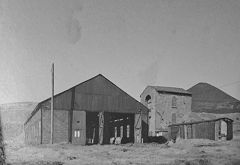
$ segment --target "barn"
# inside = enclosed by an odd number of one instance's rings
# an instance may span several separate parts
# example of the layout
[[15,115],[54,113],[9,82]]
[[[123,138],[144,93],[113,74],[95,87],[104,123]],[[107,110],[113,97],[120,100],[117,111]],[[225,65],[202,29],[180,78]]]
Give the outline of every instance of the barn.
[[[101,74],[96,76],[73,87],[54,96],[53,143],[67,142],[68,143],[85,145],[90,144],[109,144],[112,137],[119,137],[126,142],[142,142],[148,135],[148,108],[129,95]],[[51,104],[51,97],[38,104],[24,124],[25,136],[25,140],[26,144],[46,144],[50,143],[51,132],[50,134],[51,124],[50,110]]]
[[231,140],[233,137],[233,120],[228,118],[219,118],[217,119],[211,120],[207,120],[192,122],[175,124],[169,125],[169,138],[175,140],[179,137],[179,138],[184,139],[201,139],[220,140]]

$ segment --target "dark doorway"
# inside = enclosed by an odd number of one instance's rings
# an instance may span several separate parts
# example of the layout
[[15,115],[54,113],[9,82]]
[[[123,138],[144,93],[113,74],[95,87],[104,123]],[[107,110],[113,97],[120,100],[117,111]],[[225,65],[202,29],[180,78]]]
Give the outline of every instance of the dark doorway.
[[86,117],[86,144],[90,145],[93,144],[98,144],[99,142],[99,113],[97,112],[87,112]]
[[133,143],[134,141],[134,114],[128,113],[123,113],[97,112],[87,112],[86,115],[86,144],[90,145],[93,144],[110,144],[110,139],[113,138],[121,138],[121,143]]
[[111,138],[121,138],[121,143],[127,143],[134,142],[134,114],[126,113],[105,113],[106,119],[104,123],[105,123],[104,129],[108,132],[104,138],[104,140],[105,144],[109,144]]

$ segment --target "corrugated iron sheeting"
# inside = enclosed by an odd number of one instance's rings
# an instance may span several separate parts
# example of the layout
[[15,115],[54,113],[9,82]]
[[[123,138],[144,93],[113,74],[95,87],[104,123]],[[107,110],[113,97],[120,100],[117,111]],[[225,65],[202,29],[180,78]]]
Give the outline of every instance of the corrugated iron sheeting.
[[76,93],[75,94],[75,109],[78,110],[97,111],[101,112],[102,111],[110,112],[131,113],[136,113],[141,109],[144,113],[148,112],[148,109],[143,105],[134,99],[111,82],[105,78],[101,76],[100,76],[88,82],[78,86],[75,89]]
[[[73,87],[54,96],[54,109],[60,109],[69,110],[71,109],[72,89],[75,89],[75,94],[74,109],[77,110],[92,111],[99,112],[104,111],[108,112],[131,113],[137,113],[141,109],[143,114],[147,114],[149,110],[142,104],[129,95],[106,78],[100,74],[96,76]],[[31,115],[25,123],[25,125],[40,108],[46,109],[50,109],[50,98],[49,98],[41,102],[40,102],[31,114]]]
[[217,127],[218,129],[219,122],[219,121],[223,120],[223,121],[227,122],[227,140],[231,140],[233,135],[232,126],[232,120],[227,118],[221,118],[219,119],[204,121],[202,121],[190,123],[185,123],[170,125],[170,132],[169,132],[171,140],[172,139],[176,139],[177,136],[184,139],[189,139],[193,138],[206,139],[214,140],[218,139],[219,130],[215,128]]
[[195,124],[194,130],[195,128],[195,138],[201,138],[206,139],[215,140],[215,122],[203,122],[205,123],[201,123]]

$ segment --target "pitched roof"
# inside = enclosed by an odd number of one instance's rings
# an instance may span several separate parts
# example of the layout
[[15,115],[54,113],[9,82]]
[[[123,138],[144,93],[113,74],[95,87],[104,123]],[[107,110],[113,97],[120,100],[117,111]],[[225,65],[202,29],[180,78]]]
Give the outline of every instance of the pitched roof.
[[[54,99],[55,99],[62,94],[68,92],[74,88],[76,88],[83,85],[93,81],[98,78],[103,78],[103,80],[106,80],[107,84],[110,85],[116,90],[120,91],[121,94],[126,96],[127,98],[127,100],[124,100],[130,102],[129,104],[125,104],[123,105],[127,108],[126,109],[130,107],[130,111],[124,112],[125,113],[138,113],[139,109],[131,109],[134,107],[138,107],[143,111],[141,112],[145,113],[149,111],[147,107],[146,107],[141,103],[124,91],[116,85],[101,74],[98,74],[98,75],[74,86],[58,94],[54,95]],[[26,124],[36,113],[42,105],[43,104],[50,100],[52,98],[48,98],[42,101],[37,105],[33,111],[30,116],[25,123]],[[95,89],[92,87],[88,89]],[[95,81],[95,83],[98,83],[98,81]],[[123,110],[122,108],[121,110]],[[86,89],[86,86],[85,87]],[[96,89],[96,86],[95,87]],[[99,96],[99,93],[98,94]],[[111,99],[110,100],[111,102]]]
[[162,92],[171,93],[175,93],[184,94],[191,95],[191,93],[189,91],[185,90],[182,88],[170,87],[156,86],[149,86],[153,88],[158,92]]

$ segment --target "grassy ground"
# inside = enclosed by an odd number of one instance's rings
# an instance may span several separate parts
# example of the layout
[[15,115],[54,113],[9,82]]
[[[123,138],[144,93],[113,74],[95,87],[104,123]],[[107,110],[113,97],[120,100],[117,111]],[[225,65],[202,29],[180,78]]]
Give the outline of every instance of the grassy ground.
[[177,165],[217,165],[221,164],[232,165],[240,165],[240,137],[236,137],[231,141],[215,141],[195,139],[189,140],[180,140],[173,144],[136,144],[114,145],[103,145],[81,146],[66,144],[43,145],[37,146],[26,146],[23,144],[17,144],[9,141],[6,145],[7,164],[34,164],[59,165],[63,164],[69,165],[84,164],[89,165],[96,164],[112,165],[129,164],[142,164]]

